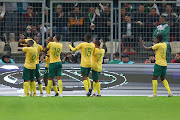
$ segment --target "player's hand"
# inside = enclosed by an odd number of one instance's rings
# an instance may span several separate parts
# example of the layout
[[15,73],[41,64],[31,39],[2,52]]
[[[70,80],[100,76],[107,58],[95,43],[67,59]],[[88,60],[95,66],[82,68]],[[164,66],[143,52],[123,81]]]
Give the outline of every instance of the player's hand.
[[142,47],[144,43],[143,42],[142,37],[140,37],[139,41],[141,45]]
[[98,41],[100,41],[100,43],[104,40],[102,38]]
[[71,41],[70,43],[69,41],[69,45],[72,45]]

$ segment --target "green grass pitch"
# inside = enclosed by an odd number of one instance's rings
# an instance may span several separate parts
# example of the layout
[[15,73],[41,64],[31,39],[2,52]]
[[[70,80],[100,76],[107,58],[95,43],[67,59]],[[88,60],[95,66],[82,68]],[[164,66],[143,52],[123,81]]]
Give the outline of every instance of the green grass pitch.
[[0,96],[0,120],[180,120],[180,97],[176,96],[171,98],[163,97],[152,98],[144,97],[126,96],[120,97],[122,96],[116,97],[88,97],[90,98],[84,97],[62,97],[64,98],[52,97],[45,98],[39,97],[28,97],[24,98],[18,97],[6,97]]

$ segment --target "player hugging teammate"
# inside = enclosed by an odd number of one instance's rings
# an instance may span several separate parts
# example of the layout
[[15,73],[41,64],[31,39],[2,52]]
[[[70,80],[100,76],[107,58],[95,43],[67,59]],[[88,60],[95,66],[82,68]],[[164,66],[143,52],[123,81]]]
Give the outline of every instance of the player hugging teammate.
[[102,70],[102,61],[105,51],[105,50],[100,48],[100,41],[95,41],[94,39],[94,43],[90,43],[91,37],[91,35],[90,34],[86,34],[84,38],[85,42],[84,42],[80,44],[74,48],[69,44],[70,49],[74,52],[80,49],[81,49],[81,71],[83,79],[83,81],[86,92],[87,97],[89,97],[92,93],[91,82],[88,76],[92,68],[93,71],[92,72],[93,81],[94,93],[93,95],[96,96],[95,93],[97,89],[98,93],[98,96],[100,96],[100,84],[98,80],[99,80],[99,75]]
[[[52,85],[56,94],[54,95],[57,96],[62,97],[63,85],[61,78],[62,67],[62,63],[60,59],[60,56],[63,46],[60,42],[61,38],[61,36],[57,35],[52,38],[53,37],[49,37],[47,42],[48,44],[46,49],[45,47],[44,51],[43,50],[42,46],[37,44],[38,41],[34,41],[33,39],[29,39],[19,40],[19,47],[23,47],[24,48],[20,49],[17,50],[26,52],[26,58],[24,67],[23,71],[24,87],[24,92],[23,97],[28,96],[36,96],[36,83],[34,80],[36,76],[36,78],[39,85],[40,92],[40,96],[43,96],[43,89],[42,84],[40,80],[40,76],[39,57],[41,51],[45,53],[46,59],[45,58],[46,63],[44,75],[45,88],[48,94],[43,97],[49,97]],[[93,39],[93,43],[90,43],[91,38],[91,34],[86,34],[85,37],[85,42],[84,42],[80,44],[75,48],[74,48],[70,45],[69,44],[70,49],[74,52],[80,49],[81,49],[81,72],[83,77],[83,81],[87,97],[91,96],[92,92],[91,83],[90,78],[88,77],[91,70],[92,68],[92,75],[94,92],[93,96],[100,96],[100,86],[99,77],[100,73],[102,70],[102,62],[105,51],[105,50],[100,48],[101,40],[97,40]],[[58,92],[57,86],[54,80],[55,76],[56,77],[58,81],[60,94]],[[96,91],[99,93],[96,95]],[[29,95],[29,91],[30,89],[30,93]]]

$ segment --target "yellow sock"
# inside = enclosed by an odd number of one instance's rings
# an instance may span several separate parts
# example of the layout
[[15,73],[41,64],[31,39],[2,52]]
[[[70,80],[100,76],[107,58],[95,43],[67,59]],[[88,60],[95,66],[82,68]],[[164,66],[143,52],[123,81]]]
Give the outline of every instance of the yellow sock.
[[62,94],[63,89],[63,85],[62,80],[58,80],[59,88],[60,94]]
[[43,93],[43,88],[42,84],[39,84],[40,93]]
[[53,81],[52,80],[48,80],[47,90],[47,94],[50,94],[51,88],[53,84]]
[[27,95],[29,95],[29,82],[24,82],[23,86],[24,90],[24,93]]
[[157,88],[158,84],[157,80],[152,80],[153,88],[153,94],[156,95],[157,95]]
[[58,93],[57,85],[56,85],[54,86],[53,87],[53,88],[56,94],[57,93]]
[[101,87],[100,82],[95,83],[97,84],[97,91],[99,95],[100,93],[100,89]]
[[36,94],[36,85],[35,81],[33,81],[31,82],[32,90],[34,93],[35,96]]
[[168,92],[169,94],[171,91],[169,85],[166,79],[165,79],[162,81],[164,85]]
[[45,89],[47,93],[47,86],[45,86]]
[[95,94],[97,90],[97,84],[94,80],[93,82],[93,86],[94,92]]
[[33,91],[32,88],[32,84],[30,80],[29,82],[29,87],[31,95]]
[[85,89],[87,93],[89,92],[88,83],[88,81],[86,80],[83,81]]
[[91,82],[88,76],[87,78],[88,84],[88,88],[91,88]]

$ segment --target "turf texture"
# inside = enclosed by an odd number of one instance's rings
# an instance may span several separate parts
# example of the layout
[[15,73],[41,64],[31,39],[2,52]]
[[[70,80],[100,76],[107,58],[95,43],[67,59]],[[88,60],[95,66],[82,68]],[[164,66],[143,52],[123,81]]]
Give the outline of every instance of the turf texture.
[[155,98],[128,96],[127,98],[126,96],[112,97],[67,97],[66,96],[62,98],[54,97],[43,98],[41,97],[28,97],[24,98],[18,97],[10,97],[0,96],[0,120],[180,120],[180,97],[176,96],[171,98],[163,97],[159,97]]

